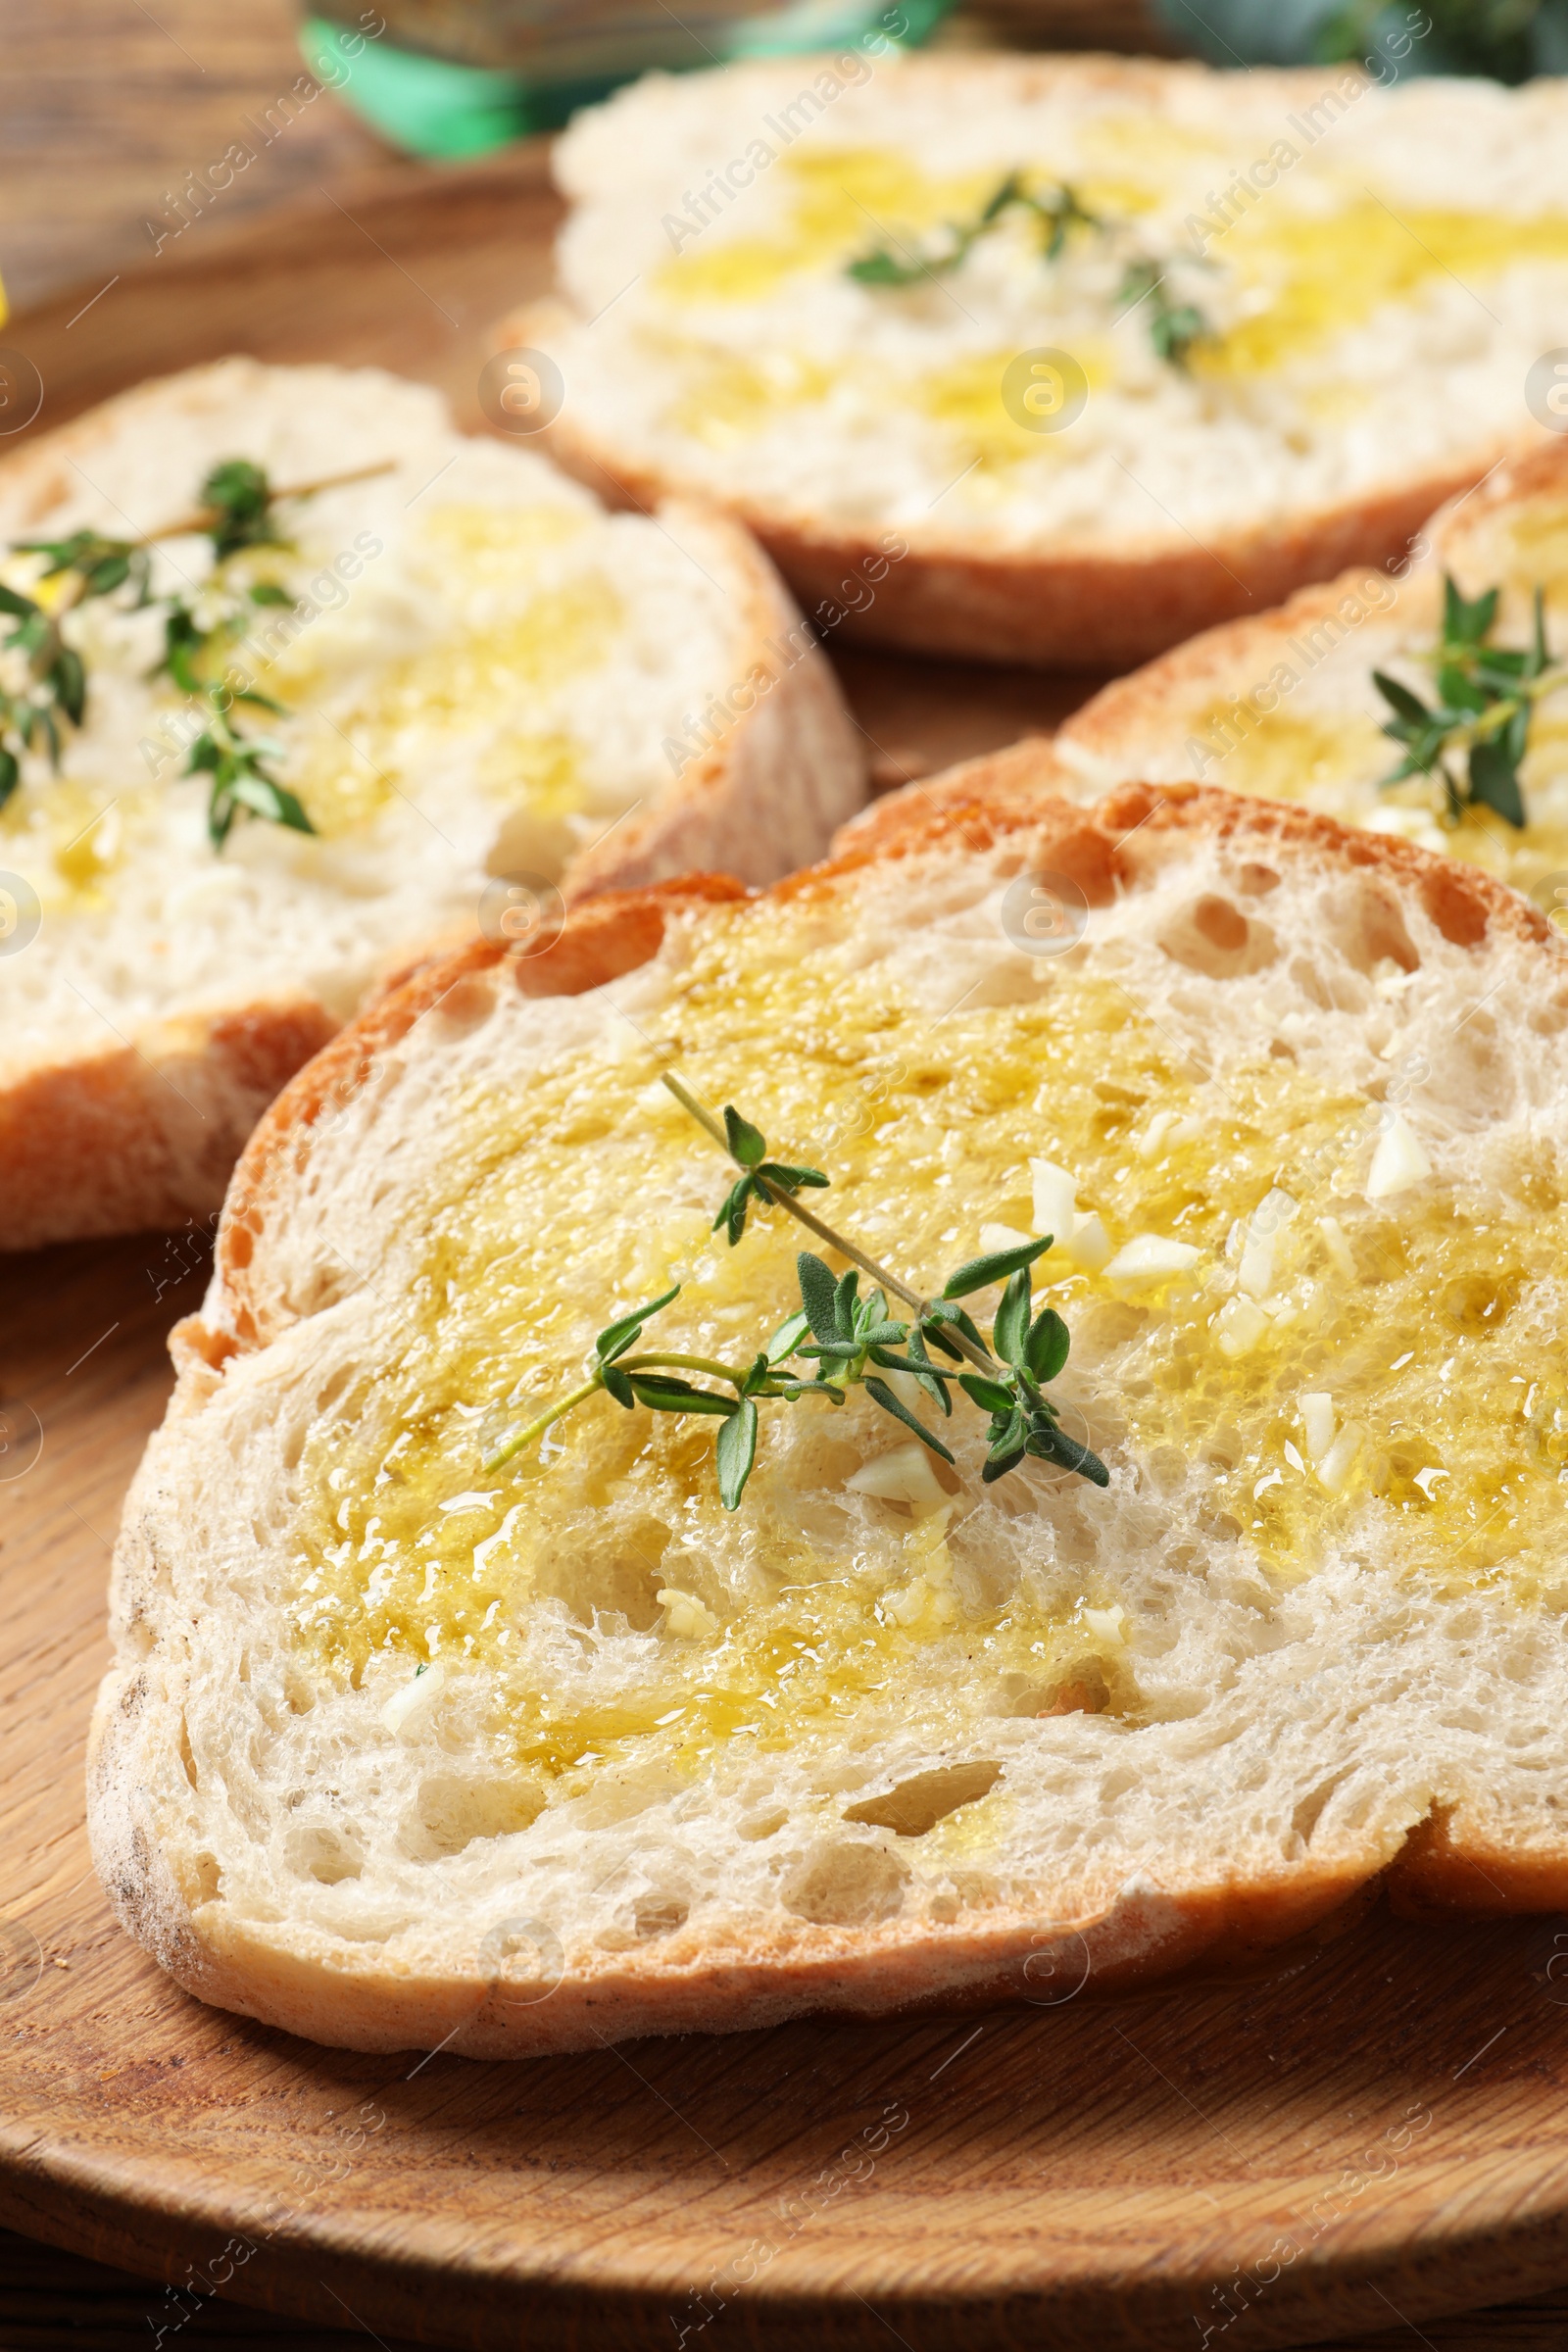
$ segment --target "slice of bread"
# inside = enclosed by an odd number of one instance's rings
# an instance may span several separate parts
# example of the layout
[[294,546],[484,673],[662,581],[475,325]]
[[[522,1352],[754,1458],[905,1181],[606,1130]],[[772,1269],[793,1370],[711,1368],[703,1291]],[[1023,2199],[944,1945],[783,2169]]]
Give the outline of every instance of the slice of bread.
[[1532,641],[1534,592],[1543,590],[1547,643],[1558,660],[1568,659],[1568,445],[1555,441],[1493,472],[1484,483],[1435,515],[1421,536],[1419,562],[1406,573],[1360,566],[1264,615],[1208,632],[1104,690],[1070,719],[1055,740],[1054,759],[1037,764],[1041,785],[1093,798],[1121,779],[1192,779],[1305,805],[1357,827],[1409,839],[1476,864],[1527,891],[1544,890],[1546,912],[1568,903],[1568,692],[1547,693],[1536,705],[1520,779],[1528,824],[1518,829],[1486,805],[1447,821],[1442,785],[1419,774],[1390,789],[1383,784],[1399,762],[1400,747],[1381,731],[1392,710],[1374,680],[1380,670],[1434,705],[1433,649],[1442,632],[1444,574],[1470,600],[1500,589],[1494,642],[1522,648]]
[[[852,54],[644,80],[578,118],[559,147],[557,175],[573,208],[558,256],[564,302],[514,318],[502,339],[549,349],[566,381],[554,446],[584,477],[644,502],[676,488],[713,498],[756,529],[807,605],[850,606],[847,627],[883,642],[994,661],[1122,668],[1221,618],[1262,611],[1305,581],[1393,554],[1435,507],[1539,429],[1525,401],[1528,370],[1568,338],[1568,90],[1550,78],[1511,92],[1485,81],[1426,78],[1384,90],[1352,71],[1280,73],[1086,57]],[[906,272],[972,226],[1012,172],[1046,202],[1065,185],[1106,227],[1070,226],[1058,257],[1043,259],[1046,222],[1012,203],[953,268],[904,285],[856,281],[849,269],[877,255]],[[1153,327],[1191,306],[1208,329],[1179,366],[1158,355]],[[864,572],[889,531],[910,552],[869,590]],[[1164,289],[1139,299],[1128,270],[1169,264]]]
[[[171,680],[148,675],[163,645],[161,611],[84,603],[70,623],[89,671],[85,725],[67,734],[59,776],[39,749],[0,816],[0,1248],[132,1229],[216,1210],[237,1152],[266,1102],[383,977],[491,922],[549,936],[564,899],[711,863],[765,882],[817,856],[865,792],[860,743],[829,671],[764,557],[730,520],[677,502],[651,518],[612,515],[531,450],[458,434],[437,393],[374,370],[268,367],[236,358],[130,392],[0,463],[0,544],[93,528],[124,538],[191,515],[214,464],[245,456],[281,489],[390,460],[390,470],[283,507],[293,546],[240,561],[289,601],[261,607],[234,662],[286,711],[254,710],[251,729],[282,744],[274,771],[302,800],[317,836],[242,816],[220,853],[207,835],[208,775],[182,773],[202,717]],[[212,561],[209,540],[192,534],[154,550],[154,586],[199,594]],[[3,576],[28,591],[42,560],[14,556]]]
[[[475,945],[386,995],[299,1075],[262,1124],[234,1177],[208,1302],[175,1336],[178,1388],[130,1494],[115,1566],[114,1648],[92,1732],[89,1805],[96,1863],[123,1924],[193,1992],[318,2040],[513,2056],[637,2034],[755,2026],[796,2011],[1014,1995],[1040,2001],[1289,1935],[1384,1872],[1405,1901],[1524,1910],[1568,1901],[1562,1348],[1568,1204],[1568,965],[1538,911],[1484,873],[1298,810],[1196,788],[1125,788],[1093,810],[985,788],[933,818],[906,801],[879,844],[754,897],[714,880],[592,902],[537,960]],[[941,1423],[955,1470],[915,1452],[866,1396],[765,1406],[757,1468],[737,1511],[719,1508],[710,1422],[621,1410],[601,1395],[498,1472],[498,1439],[575,1381],[600,1326],[678,1281],[659,1344],[750,1359],[794,1301],[795,1225],[771,1209],[731,1250],[710,1227],[732,1168],[657,1081],[671,1066],[711,1105],[735,1102],[782,1153],[831,1173],[811,1202],[917,1286],[1049,1219],[1066,1235],[1037,1271],[1072,1330],[1063,1424],[1109,1464],[1108,1491],[1035,1464],[984,1485],[980,1415]]]

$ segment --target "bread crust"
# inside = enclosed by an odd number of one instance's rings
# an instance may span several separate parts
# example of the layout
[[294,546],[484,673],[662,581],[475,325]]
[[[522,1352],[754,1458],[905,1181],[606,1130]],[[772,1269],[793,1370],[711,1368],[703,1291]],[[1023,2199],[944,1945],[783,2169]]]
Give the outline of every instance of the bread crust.
[[1398,572],[1360,561],[1333,578],[1299,591],[1274,611],[1204,630],[1125,677],[1112,681],[1070,717],[1057,740],[1068,748],[1067,790],[1080,775],[1079,790],[1102,790],[1113,769],[1140,766],[1156,746],[1174,751],[1188,730],[1195,709],[1221,695],[1247,694],[1263,685],[1292,643],[1342,617],[1348,599],[1407,633],[1423,634],[1439,624],[1441,573],[1467,574],[1470,552],[1507,510],[1540,501],[1568,500],[1568,443],[1555,439],[1509,456],[1473,487],[1452,496],[1424,521],[1417,535],[1418,563]]
[[[935,523],[900,523],[907,554],[880,574],[875,599],[844,612],[843,633],[857,642],[988,663],[1068,671],[1127,669],[1222,623],[1242,625],[1308,582],[1347,566],[1389,565],[1400,558],[1435,508],[1458,496],[1522,446],[1518,440],[1493,439],[1450,466],[1366,496],[1213,538],[1207,546],[1135,539],[1113,555],[1059,546],[1029,552],[990,552],[967,546]],[[854,578],[886,555],[880,535],[807,524],[755,499],[740,499],[726,510],[760,541],[808,612],[824,599],[838,606]],[[611,504],[647,513],[684,486],[677,477],[634,466],[589,437],[564,410],[544,436],[558,464]],[[569,315],[558,304],[539,303],[507,318],[496,331],[498,348],[545,348]]]
[[[717,1941],[692,1929],[632,1954],[603,1952],[545,1996],[518,1996],[471,1972],[414,1978],[321,1939],[285,1950],[194,1890],[187,1856],[163,1848],[145,1824],[146,1798],[178,1740],[180,1661],[137,1655],[138,1595],[160,1572],[143,1522],[143,1502],[162,1475],[156,1439],[129,1496],[114,1572],[119,1659],[103,1685],[89,1744],[88,1803],[95,1857],[122,1922],[195,1994],[312,2038],[364,2049],[444,2045],[477,2058],[569,2049],[617,2035],[757,2027],[810,2007],[873,2015],[911,2005],[1041,1998],[1041,1980],[1078,1967],[1105,1989],[1168,1972],[1217,1948],[1233,1959],[1297,1936],[1382,1873],[1400,1901],[1426,1908],[1550,1909],[1568,1902],[1568,1838],[1520,1845],[1480,1816],[1453,1815],[1411,1834],[1366,1832],[1353,1865],[1310,1865],[1170,1896],[1131,1884],[1060,1921],[1029,1909],[999,1910],[950,1929],[799,1927]],[[1350,832],[1313,812],[1194,786],[1125,786],[1090,809],[1033,790],[1027,778],[1041,749],[1027,746],[955,771],[933,808],[904,796],[898,823],[878,814],[848,835],[834,859],[775,887],[778,898],[831,898],[866,864],[1017,841],[1022,857],[1080,878],[1091,901],[1111,897],[1152,836],[1206,835],[1257,859],[1307,859],[1363,869],[1423,900],[1447,937],[1472,948],[1497,932],[1545,952],[1550,929],[1536,908],[1491,878],[1396,840]],[[179,1378],[169,1420],[201,1410],[229,1355],[261,1348],[287,1327],[292,1310],[268,1266],[269,1231],[287,1224],[290,1195],[322,1119],[366,1081],[377,1057],[476,977],[535,995],[577,994],[631,970],[655,953],[671,914],[748,896],[725,877],[699,877],[578,906],[548,956],[527,959],[480,941],[390,989],[295,1078],[261,1123],[238,1168],[220,1238],[214,1292],[204,1312],[174,1334]]]
[[[249,997],[240,984],[231,998],[157,1022],[106,1028],[103,1046],[0,1078],[0,1250],[29,1250],[64,1240],[170,1226],[215,1214],[236,1158],[265,1105],[340,1025],[318,998],[303,989],[285,999]],[[744,583],[736,617],[735,683],[763,667],[776,682],[718,718],[709,743],[665,788],[570,861],[560,883],[566,904],[690,869],[721,865],[748,879],[766,882],[821,855],[834,830],[865,801],[864,749],[823,655],[812,643],[784,669],[769,648],[800,625],[795,606],[770,564],[739,524],[693,500],[662,507],[658,519],[673,535],[720,552]],[[0,497],[27,530],[40,527],[129,417],[167,415],[171,429],[231,363],[224,361],[140,385],[0,460]],[[457,936],[446,926],[405,939],[376,976],[370,994],[397,973],[453,949]]]
[[320,1003],[303,994],[292,1001],[245,1004],[177,1024],[166,1024],[142,1046],[110,1044],[102,1054],[40,1066],[0,1090],[0,1214],[5,1220],[5,1247],[17,1250],[63,1239],[112,1235],[211,1219],[221,1203],[234,1157],[261,1113],[293,1072],[332,1036],[335,1024]]

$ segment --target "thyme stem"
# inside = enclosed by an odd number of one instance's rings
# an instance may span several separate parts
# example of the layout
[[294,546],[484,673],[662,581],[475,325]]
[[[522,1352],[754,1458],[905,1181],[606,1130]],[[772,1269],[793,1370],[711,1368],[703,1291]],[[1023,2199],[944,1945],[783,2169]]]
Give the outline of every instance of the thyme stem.
[[[392,459],[270,492],[270,502],[309,497],[327,489],[380,476],[395,469],[396,461]],[[221,517],[221,509],[208,506],[125,543],[138,548],[152,545],[161,540],[205,532]]]
[[[923,1320],[930,1312],[931,1302],[857,1245],[847,1239],[781,1188],[761,1176],[757,1179],[760,1191],[866,1274]],[[670,1073],[662,1073],[662,1083],[728,1155],[730,1151],[724,1129],[709,1110]],[[983,1348],[977,1348],[958,1328],[944,1324],[944,1335],[979,1369],[988,1374],[996,1371],[996,1359]]]
[[[603,1365],[583,1384],[506,1441],[481,1465],[483,1472],[489,1473],[501,1468],[562,1417],[604,1388]],[[627,1373],[654,1368],[679,1368],[697,1371],[727,1382],[741,1392],[748,1377],[746,1370],[738,1370],[713,1359],[681,1352],[659,1352],[624,1356],[617,1361],[617,1368]]]
[[513,1436],[482,1462],[482,1469],[486,1474],[498,1470],[567,1413],[603,1389],[601,1373],[597,1373],[569,1393]]
[[[765,1135],[729,1103],[722,1125],[677,1077],[661,1073],[665,1089],[740,1171],[711,1224],[737,1246],[754,1201],[781,1206],[856,1268],[837,1277],[825,1259],[803,1250],[795,1257],[801,1303],[744,1369],[685,1351],[631,1353],[650,1320],[680,1297],[681,1283],[618,1316],[596,1337],[594,1367],[582,1383],[493,1449],[481,1468],[498,1471],[569,1411],[602,1391],[623,1408],[716,1417],[720,1423],[714,1452],[720,1500],[726,1511],[738,1508],[757,1459],[760,1399],[797,1402],[814,1394],[838,1405],[854,1386],[951,1466],[958,1459],[880,1374],[912,1375],[918,1389],[950,1416],[953,1385],[991,1416],[982,1483],[993,1484],[1032,1454],[1104,1487],[1111,1475],[1094,1451],[1067,1436],[1044,1389],[1060,1374],[1070,1350],[1069,1329],[1053,1307],[1031,1308],[1031,1267],[1052,1245],[1049,1235],[969,1259],[953,1270],[939,1299],[926,1299],[792,1197],[801,1186],[827,1187],[825,1172],[768,1157]],[[994,1284],[1004,1284],[988,1349],[976,1324],[956,1302]],[[958,1373],[926,1354],[926,1339],[977,1368]],[[678,1376],[697,1371],[734,1391],[732,1398]],[[915,1314],[912,1328],[888,1314],[889,1292]],[[788,1368],[796,1356],[817,1362],[810,1376]],[[877,1285],[864,1299],[858,1295],[860,1271]]]

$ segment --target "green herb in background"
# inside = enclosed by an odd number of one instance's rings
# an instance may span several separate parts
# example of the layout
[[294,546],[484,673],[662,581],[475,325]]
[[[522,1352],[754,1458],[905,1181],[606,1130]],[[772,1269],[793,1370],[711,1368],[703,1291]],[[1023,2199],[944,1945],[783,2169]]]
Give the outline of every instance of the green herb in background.
[[[1067,1326],[1052,1307],[1033,1313],[1031,1266],[1053,1244],[1050,1236],[968,1261],[951,1273],[939,1299],[924,1299],[794,1198],[799,1189],[829,1185],[822,1171],[768,1161],[762,1133],[728,1104],[721,1127],[679,1081],[666,1075],[662,1082],[742,1170],[712,1223],[736,1247],[753,1206],[781,1206],[852,1263],[842,1278],[808,1250],[796,1257],[801,1305],[744,1367],[687,1353],[634,1352],[649,1321],[679,1296],[679,1285],[614,1322],[597,1337],[593,1365],[582,1383],[505,1441],[482,1464],[488,1474],[514,1459],[567,1414],[602,1391],[625,1408],[720,1417],[715,1466],[723,1507],[738,1508],[755,1461],[760,1402],[821,1396],[836,1406],[856,1385],[944,1460],[954,1462],[952,1451],[903,1403],[879,1372],[905,1372],[951,1418],[954,1383],[990,1417],[983,1480],[992,1484],[1032,1455],[1106,1487],[1109,1473],[1097,1455],[1065,1435],[1044,1391],[1066,1364],[1070,1344]],[[1005,1285],[988,1348],[974,1320],[956,1301],[999,1281]],[[889,1315],[889,1292],[913,1311],[910,1321]],[[684,1378],[690,1371],[726,1385],[730,1395]],[[817,1366],[809,1378],[786,1369],[792,1358]],[[861,1271],[879,1287],[860,1297]]]
[[1167,278],[1167,265],[1152,259],[1140,259],[1128,267],[1118,292],[1118,300],[1125,306],[1122,315],[1148,301],[1150,337],[1157,357],[1179,369],[1185,369],[1193,344],[1207,337],[1209,331],[1202,313],[1193,303],[1172,301]]
[[[861,285],[903,288],[957,270],[977,242],[1011,212],[1031,214],[1040,224],[1042,260],[1053,263],[1062,253],[1070,227],[1081,226],[1103,235],[1123,225],[1089,212],[1066,182],[1041,193],[1030,192],[1020,172],[1008,172],[972,220],[947,223],[943,242],[902,252],[887,243],[849,263],[845,273]],[[1192,345],[1209,333],[1205,318],[1194,304],[1173,302],[1167,286],[1168,263],[1143,257],[1130,264],[1116,298],[1129,309],[1150,300],[1150,337],[1158,358],[1179,368],[1185,368]]]
[[1384,86],[1422,75],[1484,74],[1511,84],[1568,70],[1568,0],[1151,0],[1154,12],[1188,47],[1219,67],[1359,64]]
[[[1519,779],[1536,700],[1564,682],[1561,665],[1552,663],[1545,641],[1543,590],[1535,590],[1533,640],[1528,651],[1509,651],[1487,643],[1498,612],[1499,590],[1466,601],[1451,578],[1445,575],[1443,636],[1434,658],[1438,702],[1430,709],[1415,692],[1378,670],[1373,679],[1393,713],[1381,731],[1406,748],[1399,765],[1380,782],[1389,787],[1421,772],[1442,781],[1446,821],[1456,825],[1469,808],[1487,806],[1513,827],[1523,828],[1528,820]],[[1464,759],[1463,779],[1452,762]]]
[[[1552,69],[1537,54],[1536,33],[1544,0],[1422,0],[1421,14],[1427,19],[1434,47],[1433,70],[1456,74],[1489,75],[1511,84],[1519,84],[1540,71]],[[1312,54],[1318,62],[1359,61],[1373,48],[1395,15],[1385,0],[1350,0],[1350,5],[1336,7],[1312,41]]]
[[243,632],[247,606],[288,605],[293,601],[272,582],[232,590],[229,610],[205,626],[176,591],[155,600],[149,591],[150,548],[155,542],[200,532],[212,538],[214,569],[202,593],[230,587],[220,574],[229,559],[247,549],[289,545],[276,526],[275,505],[389,471],[390,461],[274,492],[264,468],[240,458],[214,466],[203,484],[199,511],[135,540],[118,540],[82,529],[63,539],[14,542],[14,553],[45,556],[44,580],[67,575],[67,584],[52,609],[0,583],[0,612],[17,622],[0,646],[25,655],[27,680],[17,693],[0,692],[0,809],[20,785],[24,754],[42,749],[58,773],[65,725],[79,729],[85,716],[88,683],[80,653],[65,639],[61,623],[77,605],[129,588],[133,595],[119,609],[132,611],[160,602],[165,608],[165,649],[151,675],[164,674],[205,706],[207,724],[190,749],[184,773],[210,773],[209,830],[215,849],[220,849],[241,809],[298,831],[315,831],[300,801],[266,770],[264,760],[281,758],[284,748],[273,739],[241,735],[231,714],[239,702],[279,713],[285,707],[252,690],[234,693],[206,671]]
[[271,491],[265,469],[243,459],[224,461],[212,469],[201,489],[204,506],[214,519],[207,527],[213,540],[215,563],[220,564],[242,549],[258,546],[280,546],[285,544],[277,531],[272,511],[276,495]]
[[882,286],[906,286],[958,269],[976,242],[1011,210],[1032,214],[1041,225],[1043,259],[1054,261],[1063,249],[1069,227],[1078,223],[1098,230],[1106,224],[1083,208],[1073,190],[1063,184],[1040,196],[1030,193],[1016,171],[1005,177],[971,221],[947,223],[947,241],[935,249],[906,257],[890,246],[879,247],[848,265],[847,273],[859,283]]

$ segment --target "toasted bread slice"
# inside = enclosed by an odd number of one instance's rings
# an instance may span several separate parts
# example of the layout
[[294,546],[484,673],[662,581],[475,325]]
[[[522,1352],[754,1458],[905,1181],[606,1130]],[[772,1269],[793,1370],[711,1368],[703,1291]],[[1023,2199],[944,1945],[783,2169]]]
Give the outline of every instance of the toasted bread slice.
[[[1419,559],[1408,571],[1359,567],[1299,594],[1279,611],[1206,633],[1102,691],[1062,728],[1041,783],[1093,798],[1123,778],[1191,779],[1302,804],[1352,825],[1411,840],[1478,865],[1527,891],[1544,889],[1547,913],[1568,903],[1568,695],[1557,686],[1536,702],[1519,781],[1527,823],[1520,828],[1485,803],[1450,817],[1442,781],[1419,774],[1390,786],[1401,751],[1382,730],[1394,713],[1374,675],[1384,673],[1433,707],[1440,700],[1432,657],[1442,635],[1445,574],[1471,600],[1501,590],[1490,642],[1516,649],[1532,644],[1534,594],[1543,591],[1546,640],[1555,663],[1568,658],[1568,445],[1555,441],[1502,467],[1434,516],[1421,536]],[[1463,789],[1467,755],[1459,746],[1448,760]]]
[[[711,862],[764,882],[817,856],[864,792],[860,744],[830,674],[765,558],[732,521],[677,502],[654,519],[611,515],[532,451],[457,433],[437,393],[373,370],[268,367],[240,358],[141,387],[0,463],[0,543],[66,536],[81,527],[128,537],[191,515],[214,464],[249,457],[282,489],[389,461],[390,469],[281,509],[293,544],[237,560],[240,578],[272,594],[228,657],[283,712],[251,707],[247,729],[278,739],[274,772],[302,801],[317,837],[245,816],[216,851],[205,822],[211,775],[184,771],[205,719],[170,678],[150,675],[164,643],[160,609],[126,610],[128,594],[82,604],[69,623],[89,674],[85,725],[66,735],[59,774],[37,745],[0,817],[0,1248],[169,1222],[216,1211],[236,1154],[264,1105],[380,980],[489,923],[550,936],[564,900]],[[213,561],[209,539],[192,533],[154,549],[154,585],[199,601]],[[15,556],[4,577],[30,591],[42,559]]]
[[[554,445],[572,469],[642,504],[678,488],[718,501],[758,532],[807,605],[880,642],[1002,662],[1123,668],[1220,619],[1261,612],[1303,582],[1393,555],[1438,504],[1542,429],[1526,402],[1531,369],[1568,340],[1568,95],[1558,80],[1506,92],[1489,82],[1425,79],[1383,90],[1355,71],[1217,73],[1200,65],[1099,58],[851,54],[644,80],[577,119],[559,148],[557,175],[573,208],[559,248],[564,302],[514,318],[502,339],[548,349],[566,383]],[[909,551],[882,576],[874,568],[891,533]]]
[[[1538,911],[1484,873],[1298,810],[1196,788],[1125,788],[1094,809],[974,786],[967,800],[761,895],[697,881],[593,902],[531,962],[480,943],[387,994],[300,1074],[263,1122],[235,1175],[208,1302],[176,1335],[177,1392],[128,1498],[115,1568],[114,1645],[92,1734],[88,1807],[97,1865],[123,1924],[194,1993],[321,2041],[512,2056],[637,2034],[753,2027],[797,2011],[1009,1995],[1042,2000],[1289,1935],[1383,1872],[1407,1900],[1524,1910],[1568,1901],[1560,1469],[1568,1403],[1558,1367],[1568,1228],[1568,965]],[[769,1403],[741,1507],[719,1506],[710,1421],[623,1410],[600,1394],[498,1472],[496,1438],[576,1382],[600,1327],[677,1281],[660,1344],[750,1359],[793,1302],[798,1227],[772,1208],[731,1249],[710,1230],[727,1161],[657,1081],[672,1064],[710,1104],[734,1102],[781,1152],[832,1174],[810,1200],[917,1286],[1048,1218],[1061,1236],[1037,1272],[1072,1331],[1059,1410],[1110,1468],[1106,1491],[1035,1463],[985,1485],[978,1413],[937,1422],[956,1465],[933,1464],[867,1396]]]

